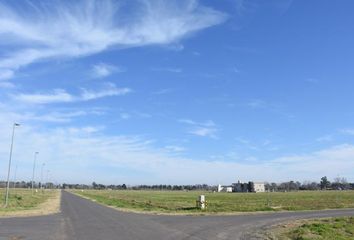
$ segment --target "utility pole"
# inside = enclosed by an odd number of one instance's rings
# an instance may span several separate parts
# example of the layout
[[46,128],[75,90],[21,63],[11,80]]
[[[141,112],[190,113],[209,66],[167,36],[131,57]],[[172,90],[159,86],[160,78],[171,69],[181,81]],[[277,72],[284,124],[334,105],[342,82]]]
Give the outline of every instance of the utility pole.
[[43,169],[45,165],[45,163],[42,163],[41,172],[41,178],[40,187],[43,192]]
[[15,167],[14,179],[13,182],[14,180],[13,188],[15,189],[16,188],[17,174],[17,164]]
[[46,178],[45,183],[46,181],[45,187],[47,190],[48,186],[48,176],[50,171],[48,170],[47,169]]
[[11,165],[12,155],[14,139],[15,128],[21,124],[15,123],[13,125],[12,137],[10,151],[9,162],[8,166],[7,183],[6,188],[5,203],[4,207],[6,208],[8,204],[9,191],[10,179]]
[[33,169],[32,178],[31,189],[32,187],[32,196],[34,192],[34,181],[35,169],[37,154],[38,156],[39,152],[35,152],[34,155]]

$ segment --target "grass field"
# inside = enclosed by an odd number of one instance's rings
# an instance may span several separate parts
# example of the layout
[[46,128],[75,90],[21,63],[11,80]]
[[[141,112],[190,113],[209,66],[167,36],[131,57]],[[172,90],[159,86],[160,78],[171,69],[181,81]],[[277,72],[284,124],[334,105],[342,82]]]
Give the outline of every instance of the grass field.
[[197,213],[201,211],[196,208],[196,200],[199,195],[204,194],[208,203],[207,210],[202,212],[216,213],[239,212],[270,211],[293,210],[313,210],[343,208],[354,208],[354,191],[322,191],[300,192],[276,193],[216,193],[191,191],[187,192],[183,191],[120,191],[98,190],[75,191],[74,192],[106,205],[133,210],[153,212],[176,213]]
[[350,217],[344,218],[337,218],[314,220],[309,220],[292,223],[292,226],[284,228],[279,232],[275,235],[273,239],[286,240],[306,240],[315,239],[338,240],[350,240],[354,239],[354,217]]
[[56,193],[57,195],[57,191],[44,191],[44,193],[39,192],[35,193],[32,197],[32,193],[30,189],[11,189],[9,196],[9,200],[8,207],[3,209],[5,194],[5,189],[0,189],[0,215],[11,212],[21,211],[26,210],[30,210],[35,208],[41,204],[45,202],[50,198],[52,198]]

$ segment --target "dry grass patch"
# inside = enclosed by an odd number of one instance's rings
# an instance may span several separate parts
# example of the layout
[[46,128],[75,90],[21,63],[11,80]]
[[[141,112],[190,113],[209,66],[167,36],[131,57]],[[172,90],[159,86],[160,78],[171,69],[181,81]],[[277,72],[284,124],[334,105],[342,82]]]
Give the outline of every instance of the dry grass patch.
[[[45,190],[42,194],[42,192],[35,193],[32,197],[32,191],[28,189],[16,189],[11,191],[8,207],[6,208],[0,207],[0,217],[10,217],[31,216],[35,216],[52,214],[57,213],[60,211],[61,190]],[[4,199],[4,190],[0,195],[1,199]]]

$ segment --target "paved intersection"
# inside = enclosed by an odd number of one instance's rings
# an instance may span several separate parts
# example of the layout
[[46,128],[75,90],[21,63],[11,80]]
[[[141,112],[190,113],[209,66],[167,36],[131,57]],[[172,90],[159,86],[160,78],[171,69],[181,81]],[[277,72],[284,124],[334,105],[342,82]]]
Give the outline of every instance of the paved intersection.
[[141,214],[122,212],[100,205],[67,192],[63,191],[62,196],[61,209],[61,213],[47,216],[15,218],[6,218],[0,219],[0,240],[6,239],[17,240],[21,239],[44,240],[69,240],[101,240],[106,239],[129,240],[207,240],[250,239],[248,233],[252,232],[255,228],[260,228],[268,226],[275,223],[296,219],[338,216],[354,216],[354,209],[344,210],[315,211],[303,212],[289,212],[235,216],[168,216]]

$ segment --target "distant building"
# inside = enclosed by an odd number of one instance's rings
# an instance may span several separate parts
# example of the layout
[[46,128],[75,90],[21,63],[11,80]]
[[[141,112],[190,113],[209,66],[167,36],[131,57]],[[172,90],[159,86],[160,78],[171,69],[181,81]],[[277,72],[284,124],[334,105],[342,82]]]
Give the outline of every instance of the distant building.
[[251,181],[247,183],[243,183],[239,181],[237,183],[233,183],[232,185],[233,187],[233,191],[236,192],[265,192],[265,184],[262,182],[253,182]]
[[257,193],[258,192],[265,192],[265,184],[261,182],[254,182],[253,187],[253,191]]
[[261,192],[265,192],[265,184],[262,182],[252,182],[244,183],[239,181],[236,183],[234,183],[230,186],[223,186],[219,184],[218,187],[218,192],[256,192],[254,193]]
[[233,187],[231,186],[223,186],[219,184],[218,187],[218,192],[233,192]]

